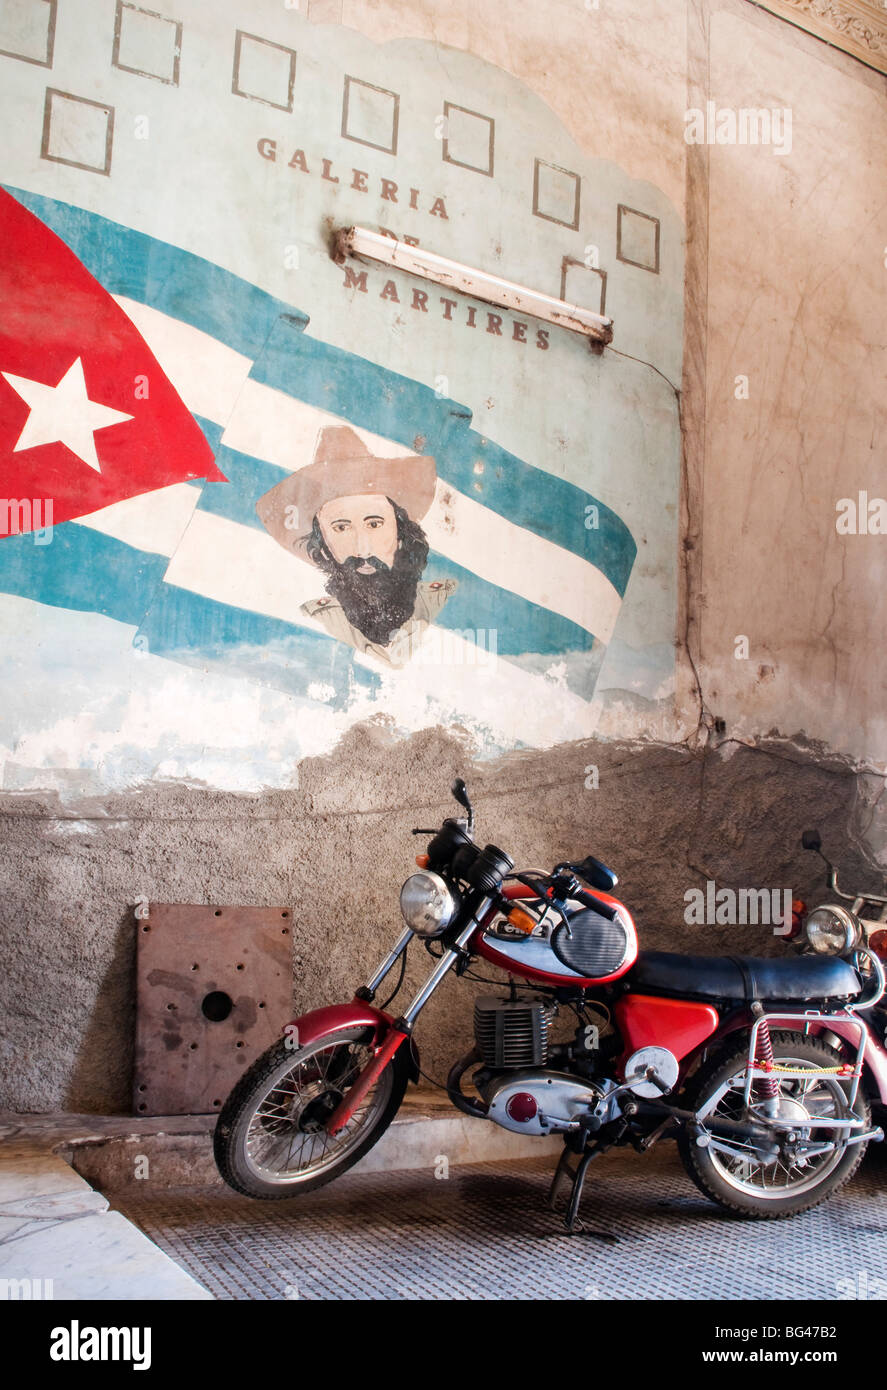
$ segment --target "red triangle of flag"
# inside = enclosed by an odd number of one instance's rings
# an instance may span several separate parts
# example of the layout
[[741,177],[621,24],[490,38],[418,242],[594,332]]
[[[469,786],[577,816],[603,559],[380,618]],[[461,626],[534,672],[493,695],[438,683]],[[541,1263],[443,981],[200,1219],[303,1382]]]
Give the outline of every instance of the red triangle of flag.
[[205,437],[132,322],[60,238],[5,191],[0,189],[0,458],[6,499],[51,499],[53,524],[88,514],[124,499],[193,478],[224,481]]

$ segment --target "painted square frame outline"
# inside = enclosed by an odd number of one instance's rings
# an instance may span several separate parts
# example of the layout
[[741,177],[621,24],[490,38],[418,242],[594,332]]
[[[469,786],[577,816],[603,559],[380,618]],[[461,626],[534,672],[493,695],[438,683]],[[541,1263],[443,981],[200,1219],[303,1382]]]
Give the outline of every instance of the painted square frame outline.
[[[232,94],[264,104],[291,114],[294,106],[294,94],[296,71],[297,50],[237,28],[236,33],[232,79]],[[289,55],[290,65],[288,84],[288,101],[286,105],[239,90],[238,84],[242,42],[245,37],[268,47],[275,48]]]
[[[660,219],[620,203],[618,207],[617,218],[617,259],[624,263],[643,269],[651,273],[660,274],[660,257],[661,223]],[[626,212],[645,219],[656,224],[655,242],[655,266],[636,261],[622,254],[622,216]]]
[[587,267],[584,261],[572,256],[566,255],[562,258],[561,277],[561,285],[560,294],[561,300],[567,302],[566,289],[567,273],[569,266],[576,266],[600,277],[601,285],[601,296],[599,312],[604,317],[606,310],[607,272],[597,267]]
[[[397,153],[399,129],[399,109],[400,97],[398,93],[380,87],[358,78],[345,74],[344,78],[341,135],[344,139],[393,155]],[[390,147],[349,134],[347,128],[349,101],[349,90],[351,82],[393,98],[394,104],[392,131],[392,146]]]
[[[581,188],[582,178],[576,171],[571,171],[536,157],[534,164],[533,197],[533,215],[573,230],[578,230],[580,214]],[[540,168],[543,164],[548,168],[566,175],[575,181],[575,196],[574,219],[571,223],[539,210],[539,176]]]
[[[183,29],[183,22],[157,12],[145,9],[132,3],[128,0],[117,0],[115,13],[113,45],[111,62],[113,67],[121,71],[158,81],[166,85],[179,86],[180,66]],[[139,14],[160,19],[166,23],[176,25],[175,46],[173,66],[173,74],[171,78],[162,77],[157,74],[134,68],[120,61],[120,49],[122,26],[122,16],[125,9],[133,11]]]
[[[41,143],[41,158],[105,176],[110,176],[115,110],[113,106],[82,97],[75,94],[48,87],[46,91],[43,127]],[[49,153],[50,124],[52,108],[52,100],[54,96],[81,103],[95,108],[105,113],[108,118],[106,123],[105,166],[101,168]]]
[[451,110],[460,111],[476,118],[487,122],[489,126],[489,167],[485,169],[478,166],[472,165],[451,157],[448,151],[449,137],[445,135],[442,142],[442,157],[444,162],[490,177],[494,177],[494,152],[495,122],[494,118],[487,116],[456,103],[445,100],[443,113],[446,122]]
[[53,65],[56,24],[58,0],[44,0],[49,6],[49,17],[47,33],[47,54],[45,59],[34,58],[0,48],[0,56],[7,56],[17,60],[26,62],[51,69]]

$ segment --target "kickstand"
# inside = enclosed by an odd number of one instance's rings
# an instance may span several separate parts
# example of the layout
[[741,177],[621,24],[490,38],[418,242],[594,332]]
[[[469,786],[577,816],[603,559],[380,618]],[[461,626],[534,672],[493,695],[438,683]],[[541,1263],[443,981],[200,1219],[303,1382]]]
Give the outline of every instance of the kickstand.
[[607,1232],[586,1231],[581,1222],[577,1221],[577,1216],[586,1174],[589,1164],[606,1151],[611,1145],[602,1145],[594,1142],[586,1146],[574,1169],[570,1164],[571,1150],[565,1145],[550,1186],[548,1196],[548,1204],[552,1210],[557,1210],[557,1199],[562,1180],[568,1177],[571,1181],[571,1189],[564,1217],[564,1226],[568,1234],[586,1234],[612,1243],[617,1239]]

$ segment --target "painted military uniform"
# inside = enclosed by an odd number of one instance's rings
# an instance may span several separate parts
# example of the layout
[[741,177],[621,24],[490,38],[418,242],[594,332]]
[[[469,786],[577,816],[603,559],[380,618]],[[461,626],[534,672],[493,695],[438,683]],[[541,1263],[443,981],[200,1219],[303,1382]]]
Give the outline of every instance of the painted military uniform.
[[450,579],[442,581],[419,582],[413,615],[394,635],[388,645],[370,642],[361,631],[350,623],[340,603],[329,595],[301,604],[301,612],[321,623],[330,635],[362,652],[369,652],[393,667],[402,667],[407,664],[428,626],[433,623],[458,586],[458,581]]

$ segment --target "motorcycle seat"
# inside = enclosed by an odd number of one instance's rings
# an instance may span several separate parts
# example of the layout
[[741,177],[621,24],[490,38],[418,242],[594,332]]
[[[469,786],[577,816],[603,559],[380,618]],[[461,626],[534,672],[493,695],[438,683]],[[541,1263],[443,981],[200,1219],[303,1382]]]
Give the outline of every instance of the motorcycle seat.
[[762,958],[735,956],[691,956],[668,952],[642,951],[629,978],[633,990],[713,1000],[744,1001],[760,1000],[800,1003],[830,998],[851,998],[859,995],[864,985],[857,972],[847,960],[832,956],[798,956],[786,958]]

